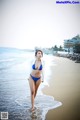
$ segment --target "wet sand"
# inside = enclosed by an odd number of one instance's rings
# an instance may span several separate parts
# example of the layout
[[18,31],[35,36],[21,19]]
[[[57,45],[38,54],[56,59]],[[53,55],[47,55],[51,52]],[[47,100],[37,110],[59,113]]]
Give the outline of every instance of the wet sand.
[[53,55],[54,61],[57,65],[55,66],[51,66],[51,69],[52,73],[51,78],[49,81],[49,85],[51,86],[47,87],[47,85],[43,90],[43,92],[44,94],[53,96],[54,98],[55,99],[61,102],[62,102],[62,106],[59,107],[49,111],[46,116],[46,120],[79,120],[79,92],[80,92],[79,88],[80,72],[80,63],[76,63],[73,61],[66,58],[58,57],[54,57]]

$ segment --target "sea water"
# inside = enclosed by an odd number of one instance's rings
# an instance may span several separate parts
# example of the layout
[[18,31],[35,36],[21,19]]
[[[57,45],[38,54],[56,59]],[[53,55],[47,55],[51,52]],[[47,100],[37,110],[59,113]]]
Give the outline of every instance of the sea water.
[[0,54],[0,112],[8,112],[8,116],[9,120],[44,120],[46,119],[46,115],[49,110],[59,107],[59,106],[63,104],[59,101],[55,100],[52,96],[44,95],[42,92],[43,87],[47,86],[48,87],[49,87],[49,83],[48,82],[50,79],[51,75],[50,66],[55,65],[56,65],[53,61],[53,56],[51,55],[44,55],[42,59],[43,59],[45,63],[44,72],[44,81],[40,86],[37,95],[35,99],[35,110],[32,112],[30,111],[31,105],[30,91],[28,79],[30,73],[31,61],[34,57],[34,52],[30,52],[14,53],[5,52]]

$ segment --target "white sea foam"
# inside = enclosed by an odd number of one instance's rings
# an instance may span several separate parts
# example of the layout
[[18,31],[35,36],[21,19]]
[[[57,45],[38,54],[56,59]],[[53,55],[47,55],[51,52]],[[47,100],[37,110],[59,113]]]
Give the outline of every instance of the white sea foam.
[[[31,120],[32,120],[31,117],[33,117],[31,116],[36,117],[35,120],[41,119],[39,120],[45,120],[47,112],[52,109],[56,108],[62,105],[62,103],[58,101],[55,100],[52,96],[44,95],[37,95],[35,100],[35,104],[36,110],[35,108],[34,112],[35,113],[29,111],[31,105],[30,102],[30,96],[27,96],[25,99],[21,98],[20,98],[15,101],[19,106],[23,106],[24,110],[24,114],[25,112],[27,115],[26,116],[26,120],[30,119]],[[27,113],[26,112],[27,110]],[[33,115],[34,113],[34,116]]]

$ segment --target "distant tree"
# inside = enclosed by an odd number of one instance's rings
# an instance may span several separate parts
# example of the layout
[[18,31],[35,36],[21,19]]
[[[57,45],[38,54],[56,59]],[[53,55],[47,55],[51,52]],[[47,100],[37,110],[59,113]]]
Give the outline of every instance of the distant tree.
[[73,52],[76,53],[80,53],[80,44],[76,44],[73,48]]
[[53,50],[57,52],[58,50],[58,48],[56,44],[53,48]]
[[63,49],[61,45],[60,46],[58,49],[59,51],[63,51]]

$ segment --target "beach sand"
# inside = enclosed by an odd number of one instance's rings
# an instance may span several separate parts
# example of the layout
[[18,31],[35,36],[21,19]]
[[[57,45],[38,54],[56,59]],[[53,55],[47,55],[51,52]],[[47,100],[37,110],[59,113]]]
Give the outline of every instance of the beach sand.
[[80,93],[79,88],[80,72],[80,63],[75,63],[74,61],[70,60],[67,58],[57,57],[53,56],[54,60],[53,60],[56,64],[55,66],[51,66],[51,69],[52,73],[51,77],[49,81],[49,87],[45,86],[47,87],[43,88],[43,93],[47,95],[53,96],[55,100],[62,102],[62,106],[59,107],[49,111],[48,112],[46,116],[46,120],[79,120],[79,91]]

